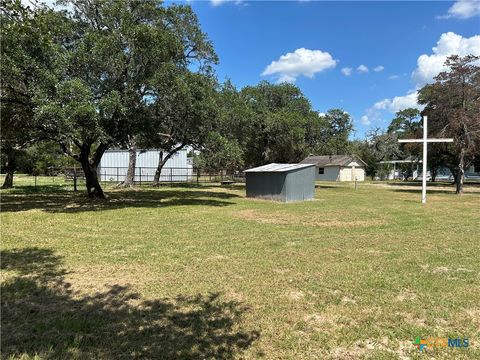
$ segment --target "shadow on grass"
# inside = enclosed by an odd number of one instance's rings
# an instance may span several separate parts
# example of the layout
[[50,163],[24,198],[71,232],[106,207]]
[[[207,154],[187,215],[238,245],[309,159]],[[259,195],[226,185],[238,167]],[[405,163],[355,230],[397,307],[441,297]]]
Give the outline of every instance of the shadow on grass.
[[1,203],[1,211],[8,212],[24,211],[34,209],[38,209],[49,212],[62,212],[71,213],[87,211],[95,211],[108,210],[131,207],[146,208],[160,208],[170,206],[189,206],[193,205],[212,206],[227,206],[235,203],[227,200],[240,196],[232,193],[221,191],[193,190],[177,189],[159,190],[142,188],[141,190],[129,190],[113,191],[108,194],[108,200],[92,200],[86,197],[84,193],[79,192],[77,193],[64,191],[60,192],[30,193],[31,192],[20,193],[18,192],[2,194]]
[[[457,195],[455,194],[455,190],[454,188],[450,189],[436,189],[432,190],[430,187],[428,190],[427,188],[427,194],[448,194]],[[422,190],[421,188],[417,189],[411,189],[404,188],[406,189],[391,189],[391,191],[402,193],[404,193],[421,194]]]
[[243,313],[249,310],[246,306],[234,301],[224,301],[219,294],[188,296],[178,296],[174,298],[145,301],[126,287],[115,285],[107,291],[88,296],[74,292],[64,278],[65,270],[61,268],[60,260],[51,250],[32,248],[3,251],[1,265],[2,271],[15,271],[15,276],[3,282],[1,287],[2,295],[1,341],[2,357],[38,356],[47,359],[66,359],[77,358],[100,359],[128,359],[135,358],[158,359],[230,359],[247,349],[260,334],[256,331],[245,331],[240,328],[239,321]]
[[338,189],[343,187],[338,185],[337,186],[333,185],[317,184],[315,184],[315,188],[324,189]]
[[[419,181],[400,181],[398,182],[387,182],[388,185],[401,186],[421,187],[423,182]],[[430,187],[450,187],[455,190],[455,186],[453,182],[454,181],[437,181],[435,182],[427,182],[427,186]],[[469,187],[480,187],[480,183],[478,182],[466,182],[465,181],[464,186]]]
[[50,184],[46,185],[39,185],[35,186],[29,185],[14,185],[14,188],[8,189],[8,193],[13,194],[24,194],[47,193],[52,193],[72,191],[72,186],[68,185],[60,184]]

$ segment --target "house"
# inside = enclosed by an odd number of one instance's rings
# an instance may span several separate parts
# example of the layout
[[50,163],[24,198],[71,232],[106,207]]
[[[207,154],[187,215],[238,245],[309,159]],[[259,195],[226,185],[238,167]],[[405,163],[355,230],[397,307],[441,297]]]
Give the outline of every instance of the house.
[[250,169],[245,171],[246,181],[246,193],[247,197],[258,198],[284,202],[288,202],[310,200],[314,198],[315,186],[315,167],[310,164],[286,164],[272,163],[270,164]]
[[366,163],[356,156],[352,155],[328,155],[326,156],[310,156],[300,162],[300,164],[313,164],[316,168],[316,180],[333,181],[357,181],[365,181],[365,171]]
[[[98,169],[98,173],[100,181],[123,182],[127,172],[129,161],[129,151],[122,149],[106,150],[101,159]],[[181,149],[169,159],[168,159],[162,170],[160,177],[160,181],[174,181],[181,182],[191,180],[193,170],[191,163],[187,157],[188,149]],[[152,149],[148,150],[137,150],[137,155],[134,182],[152,182],[157,168],[161,152],[161,150]]]
[[401,159],[384,161],[380,161],[379,164],[387,167],[388,169],[386,173],[378,173],[375,177],[376,180],[380,180],[384,179],[391,180],[399,179],[403,180],[405,179],[405,175],[404,171],[406,167],[410,167],[410,175],[414,180],[418,177],[421,172],[419,169],[419,165],[424,161],[413,157],[408,157],[405,159]]

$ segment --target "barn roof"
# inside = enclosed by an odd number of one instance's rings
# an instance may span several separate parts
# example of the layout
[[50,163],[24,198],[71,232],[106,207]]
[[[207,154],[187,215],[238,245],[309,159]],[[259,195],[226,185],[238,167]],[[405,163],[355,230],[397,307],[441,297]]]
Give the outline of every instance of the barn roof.
[[245,170],[245,172],[286,172],[290,171],[309,167],[313,165],[308,163],[302,164],[288,164],[274,163],[273,163]]
[[310,156],[301,161],[300,164],[313,164],[317,166],[346,166],[350,163],[354,161],[361,163],[364,166],[366,166],[366,163],[358,157],[354,155],[327,155],[325,156]]

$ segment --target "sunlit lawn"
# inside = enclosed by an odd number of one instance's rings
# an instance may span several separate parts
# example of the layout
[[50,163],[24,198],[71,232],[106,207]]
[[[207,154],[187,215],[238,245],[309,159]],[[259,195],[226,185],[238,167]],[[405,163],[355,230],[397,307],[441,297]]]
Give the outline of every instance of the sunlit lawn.
[[[432,187],[427,206],[420,205],[419,187],[363,184],[355,191],[352,184],[322,183],[314,201],[288,204],[246,199],[243,186],[228,188],[218,186],[141,188],[136,190],[107,189],[108,201],[89,202],[82,192],[75,194],[67,187],[50,185],[50,179],[41,179],[36,192],[24,187],[2,192],[1,226],[2,244],[2,357],[51,359],[90,358],[94,359],[143,358],[229,358],[304,359],[480,358],[480,191],[472,186],[464,196],[455,196],[450,188]],[[412,343],[416,336],[468,338],[470,346],[465,349],[429,349],[421,354]]]

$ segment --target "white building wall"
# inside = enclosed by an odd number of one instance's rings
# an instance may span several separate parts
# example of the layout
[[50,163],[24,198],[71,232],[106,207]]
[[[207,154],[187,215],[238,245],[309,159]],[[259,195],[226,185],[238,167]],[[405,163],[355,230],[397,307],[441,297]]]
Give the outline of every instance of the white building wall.
[[[102,157],[99,167],[99,173],[100,181],[106,181],[119,182],[123,181],[127,172],[129,157],[128,150],[107,150]],[[179,151],[168,160],[161,172],[160,181],[184,181],[191,180],[193,170],[191,165],[187,163],[187,149]],[[137,157],[135,173],[135,182],[144,182],[152,181],[157,168],[160,155],[160,151],[156,150],[146,150],[142,151],[137,151]]]
[[352,169],[350,168],[342,167],[340,170],[340,181],[352,181]]
[[316,167],[316,180],[327,181],[354,181],[356,175],[358,181],[365,181],[365,171],[364,167],[355,167],[354,176],[352,172],[352,167],[329,166],[324,168],[324,174],[319,174],[319,167]]
[[355,181],[355,176],[357,179],[357,181],[364,181],[365,179],[365,169],[362,167],[342,167],[340,171],[340,181]]

